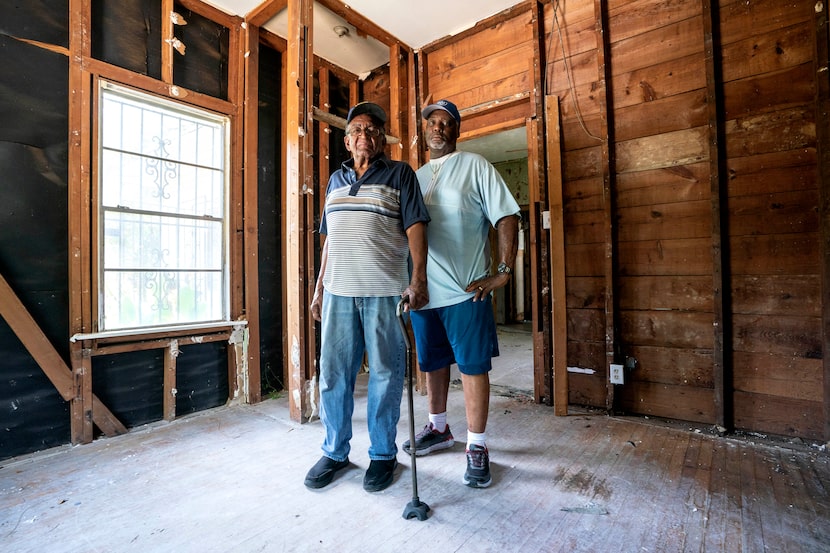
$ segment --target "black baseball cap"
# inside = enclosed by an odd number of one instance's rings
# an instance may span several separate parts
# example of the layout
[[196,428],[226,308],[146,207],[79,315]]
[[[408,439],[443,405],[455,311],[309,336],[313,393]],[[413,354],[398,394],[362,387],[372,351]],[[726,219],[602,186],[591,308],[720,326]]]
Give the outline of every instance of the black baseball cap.
[[350,123],[352,119],[359,115],[367,114],[385,124],[387,120],[386,112],[381,107],[374,103],[370,102],[361,102],[352,107],[348,112],[347,123]]

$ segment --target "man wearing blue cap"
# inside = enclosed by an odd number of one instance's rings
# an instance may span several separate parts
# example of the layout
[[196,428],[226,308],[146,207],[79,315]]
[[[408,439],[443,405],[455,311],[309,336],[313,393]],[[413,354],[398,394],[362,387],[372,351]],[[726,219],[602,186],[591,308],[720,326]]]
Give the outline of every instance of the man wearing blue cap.
[[[321,353],[319,366],[320,418],[326,432],[322,447],[323,455],[306,475],[305,485],[315,490],[331,483],[336,472],[348,466],[356,379],[366,353],[369,366],[367,422],[371,445],[368,452],[370,461],[362,486],[371,493],[383,490],[392,483],[397,463],[396,434],[406,365],[405,344],[398,325],[396,307],[401,297],[408,296],[410,308],[418,308],[428,301],[426,269],[426,228],[429,218],[414,172],[408,164],[391,160],[384,155],[386,114],[377,104],[363,101],[348,112],[344,142],[352,157],[330,176],[319,232],[326,237],[321,256],[321,264],[310,312],[321,325]],[[411,273],[408,265],[411,256]]]
[[[429,414],[429,422],[415,438],[415,454],[420,455],[451,447],[455,441],[447,423],[446,413],[451,364],[456,363],[461,374],[468,428],[466,453],[467,466],[463,479],[464,484],[476,488],[490,486],[491,480],[485,432],[489,405],[491,358],[499,355],[491,292],[509,283],[516,255],[518,238],[519,206],[495,168],[481,155],[455,150],[460,131],[461,117],[456,105],[446,100],[441,100],[421,110],[426,123],[426,138],[431,160],[416,172],[431,219],[428,229],[427,275],[429,286],[429,303],[411,314],[420,368],[426,374]],[[496,271],[491,271],[489,232],[493,226],[497,232]],[[402,444],[405,451],[410,453],[410,442]]]

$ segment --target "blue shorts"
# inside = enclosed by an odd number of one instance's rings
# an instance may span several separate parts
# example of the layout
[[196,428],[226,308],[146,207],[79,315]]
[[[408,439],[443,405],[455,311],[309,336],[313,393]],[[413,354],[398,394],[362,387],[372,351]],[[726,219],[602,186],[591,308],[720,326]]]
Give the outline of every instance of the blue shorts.
[[485,300],[474,302],[470,299],[464,302],[449,306],[431,309],[410,311],[411,326],[414,332],[420,371],[429,372],[457,363],[460,372],[469,375],[485,374],[491,370],[491,358],[499,355],[496,327],[493,312],[492,299],[488,296]]

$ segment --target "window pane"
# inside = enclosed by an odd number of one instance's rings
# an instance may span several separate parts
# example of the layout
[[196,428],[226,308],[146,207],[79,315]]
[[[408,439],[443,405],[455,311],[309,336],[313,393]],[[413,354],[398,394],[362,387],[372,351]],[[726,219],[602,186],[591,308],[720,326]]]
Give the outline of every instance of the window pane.
[[222,320],[224,315],[221,273],[148,271],[107,271],[105,275],[106,309],[102,326],[107,329],[134,328],[172,324],[180,324]]
[[226,249],[226,141],[228,121],[213,114],[105,84],[102,89],[100,172],[101,264],[102,286],[100,330],[221,320],[228,319]]

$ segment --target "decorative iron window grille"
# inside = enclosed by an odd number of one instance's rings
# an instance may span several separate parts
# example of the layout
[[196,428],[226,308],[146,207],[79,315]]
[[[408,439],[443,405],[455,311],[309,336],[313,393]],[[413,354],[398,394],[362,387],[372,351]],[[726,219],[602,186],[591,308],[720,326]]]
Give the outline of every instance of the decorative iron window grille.
[[100,88],[99,169],[99,331],[151,327],[227,320],[229,313],[228,227],[227,223],[229,118],[103,81]]

